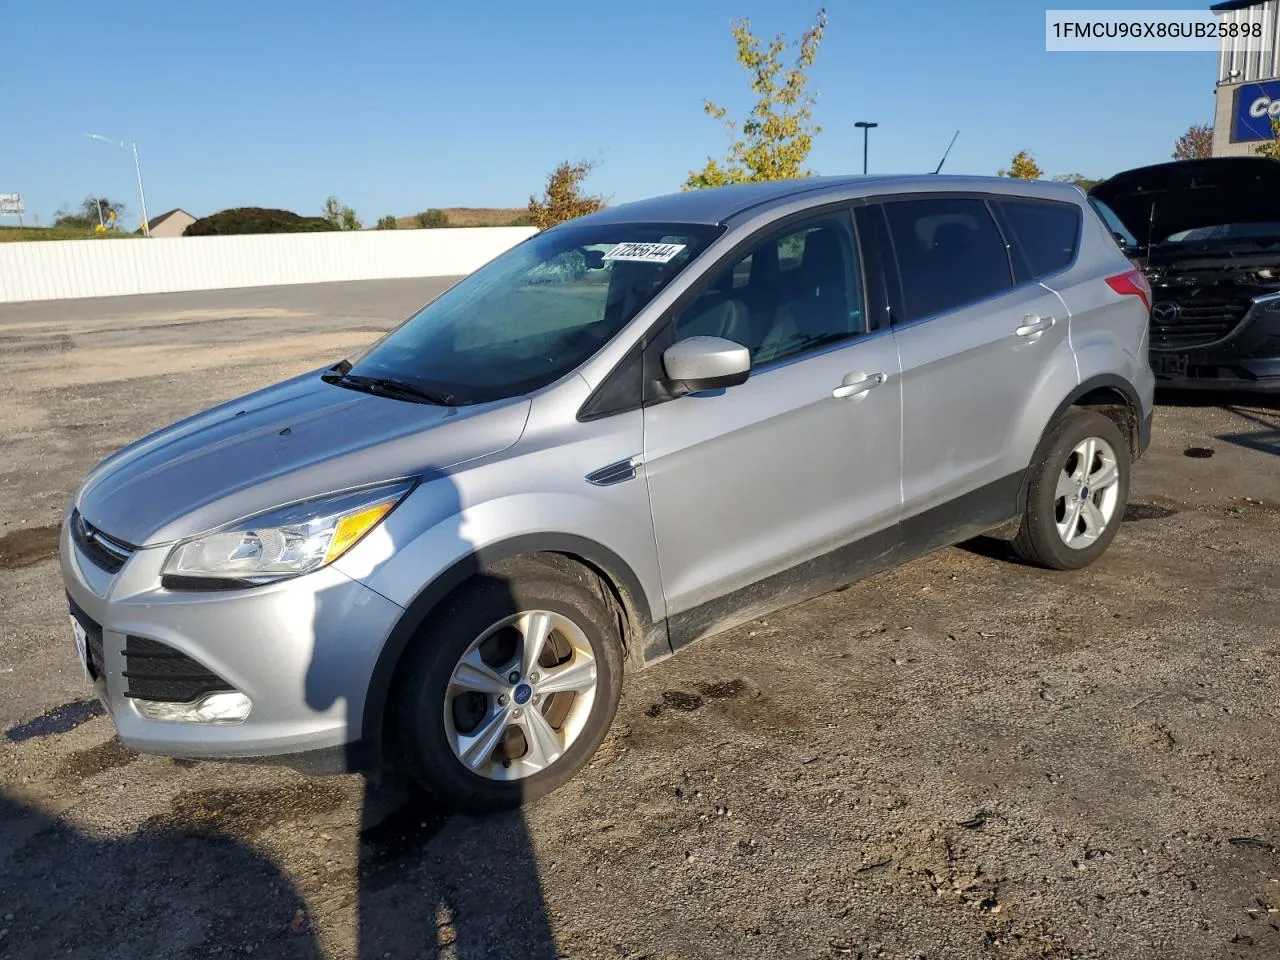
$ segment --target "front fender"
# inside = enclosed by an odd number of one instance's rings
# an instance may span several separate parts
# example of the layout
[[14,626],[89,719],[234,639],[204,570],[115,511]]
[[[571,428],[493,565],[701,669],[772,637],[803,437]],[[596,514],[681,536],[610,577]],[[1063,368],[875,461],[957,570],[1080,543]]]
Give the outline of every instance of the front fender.
[[363,714],[360,737],[376,742],[382,729],[386,703],[398,662],[432,609],[465,580],[502,560],[535,553],[552,552],[579,556],[617,585],[638,644],[632,663],[652,662],[671,653],[647,499],[643,516],[597,496],[562,493],[530,493],[502,497],[457,510],[457,494],[447,477],[421,487],[378,528],[334,565],[406,610],[387,638],[373,671]]
[[[636,595],[635,600],[653,621],[665,618],[665,605],[658,571],[656,550],[646,498],[643,513],[595,497],[553,492],[513,494],[458,509],[458,497],[447,477],[420,487],[403,506],[394,511],[383,524],[334,564],[338,569],[406,609],[432,581],[464,559],[492,551],[503,542],[534,543],[540,537],[594,544],[596,553],[616,557]],[[560,549],[549,545],[522,552]]]

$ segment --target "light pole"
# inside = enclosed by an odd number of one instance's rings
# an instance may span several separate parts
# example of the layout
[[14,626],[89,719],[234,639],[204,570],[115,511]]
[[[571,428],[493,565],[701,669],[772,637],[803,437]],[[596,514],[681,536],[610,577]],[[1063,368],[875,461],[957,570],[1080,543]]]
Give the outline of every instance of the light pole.
[[143,236],[149,237],[149,224],[142,178],[136,143],[127,144],[123,141],[117,141],[95,133],[86,133],[87,137],[104,142],[118,145],[127,150],[132,149],[133,158],[135,162],[135,169],[140,197],[142,228]]
[[855,127],[863,130],[864,140],[863,174],[866,175],[868,171],[868,135],[869,129],[877,127],[879,123],[873,122],[859,121],[855,123]]

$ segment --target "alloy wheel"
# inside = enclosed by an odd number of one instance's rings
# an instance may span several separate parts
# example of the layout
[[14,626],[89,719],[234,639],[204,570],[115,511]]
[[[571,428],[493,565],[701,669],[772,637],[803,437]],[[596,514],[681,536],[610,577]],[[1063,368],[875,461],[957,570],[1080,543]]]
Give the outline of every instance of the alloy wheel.
[[1107,441],[1098,437],[1087,437],[1075,446],[1069,454],[1057,481],[1055,493],[1055,517],[1058,533],[1064,544],[1074,549],[1086,549],[1099,538],[1113,520],[1119,500],[1120,476],[1115,451]]
[[472,642],[453,669],[443,705],[447,739],[456,758],[472,773],[495,780],[520,780],[547,768],[567,752],[585,728],[596,694],[597,674],[595,653],[585,632],[567,616],[547,610],[531,610],[506,617],[486,630]]

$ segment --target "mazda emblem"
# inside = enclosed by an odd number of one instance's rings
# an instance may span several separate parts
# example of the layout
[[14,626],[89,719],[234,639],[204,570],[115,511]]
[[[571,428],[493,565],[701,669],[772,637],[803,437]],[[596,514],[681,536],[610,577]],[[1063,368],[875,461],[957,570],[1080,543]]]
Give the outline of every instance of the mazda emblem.
[[1176,319],[1180,312],[1180,308],[1177,303],[1166,301],[1162,301],[1153,305],[1151,312],[1152,318],[1162,323],[1168,323]]

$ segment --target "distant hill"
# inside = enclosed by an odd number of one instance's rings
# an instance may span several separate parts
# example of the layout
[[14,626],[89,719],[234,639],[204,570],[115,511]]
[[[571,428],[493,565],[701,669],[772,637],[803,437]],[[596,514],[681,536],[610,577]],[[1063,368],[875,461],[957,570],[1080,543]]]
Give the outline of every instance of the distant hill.
[[[527,208],[440,208],[447,218],[449,226],[506,226],[521,218],[527,217],[528,213]],[[397,218],[397,229],[410,229],[418,227],[413,217],[417,214]]]

